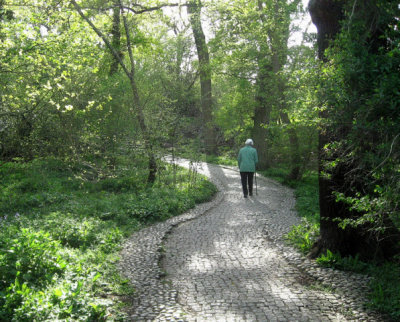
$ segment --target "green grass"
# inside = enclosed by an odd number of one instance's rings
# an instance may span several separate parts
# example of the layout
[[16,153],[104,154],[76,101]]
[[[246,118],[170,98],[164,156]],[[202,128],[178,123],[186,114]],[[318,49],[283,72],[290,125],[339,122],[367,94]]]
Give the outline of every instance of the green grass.
[[207,155],[203,153],[190,152],[186,151],[183,151],[178,153],[180,157],[186,158],[195,161],[205,162],[213,164],[232,166],[237,166],[237,162],[236,158],[231,156],[231,150],[228,154],[228,152],[221,155]]
[[233,166],[237,166],[237,160],[235,159],[230,158],[228,155],[223,155],[225,156],[205,156],[205,162],[222,165]]
[[35,320],[125,320],[123,302],[116,300],[133,292],[128,282],[119,275],[116,268],[120,248],[124,239],[133,232],[149,224],[169,218],[193,207],[196,203],[209,200],[216,191],[215,187],[202,176],[179,168],[175,174],[167,164],[152,188],[145,185],[146,172],[142,170],[140,160],[124,160],[114,169],[87,163],[69,164],[56,159],[46,159],[25,163],[21,162],[5,163],[0,166],[0,282],[0,320],[30,321]]
[[296,181],[287,179],[290,170],[283,168],[272,168],[261,172],[261,174],[292,188],[295,190],[296,204],[296,208],[298,215],[302,218],[300,224],[293,227],[290,232],[286,235],[286,241],[291,245],[300,250],[303,254],[307,254],[315,242],[319,235],[319,217],[318,184],[318,177],[316,172],[308,172],[304,174],[301,180]]

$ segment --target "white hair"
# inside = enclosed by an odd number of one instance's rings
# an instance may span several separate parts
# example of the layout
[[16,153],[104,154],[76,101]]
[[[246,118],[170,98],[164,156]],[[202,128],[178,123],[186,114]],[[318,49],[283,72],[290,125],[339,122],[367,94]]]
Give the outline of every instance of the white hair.
[[247,139],[245,143],[247,145],[253,145],[254,143],[252,139]]

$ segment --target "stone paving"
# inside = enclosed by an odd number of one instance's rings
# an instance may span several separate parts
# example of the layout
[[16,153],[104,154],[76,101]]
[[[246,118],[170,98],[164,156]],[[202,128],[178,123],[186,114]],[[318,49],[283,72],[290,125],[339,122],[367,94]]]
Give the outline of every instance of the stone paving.
[[[300,221],[293,209],[295,202],[292,190],[265,178],[258,177],[258,195],[244,199],[241,191],[240,176],[234,168],[198,164],[198,171],[208,176],[220,190],[211,202],[202,204],[185,214],[139,231],[128,240],[122,252],[121,269],[137,290],[129,314],[131,321],[385,321],[382,317],[367,311],[363,306],[368,279],[362,276],[320,268],[312,261],[305,258],[284,243],[283,236],[292,226]],[[179,165],[188,166],[188,162],[180,160]]]

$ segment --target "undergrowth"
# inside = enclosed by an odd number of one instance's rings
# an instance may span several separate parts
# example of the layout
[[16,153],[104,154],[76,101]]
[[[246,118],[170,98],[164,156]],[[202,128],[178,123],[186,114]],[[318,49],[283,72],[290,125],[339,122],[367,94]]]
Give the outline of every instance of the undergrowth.
[[118,254],[124,238],[142,227],[181,213],[198,203],[209,200],[215,192],[215,187],[202,176],[178,168],[174,174],[171,166],[164,165],[157,181],[151,188],[145,185],[147,173],[130,160],[121,160],[117,166],[111,167],[85,162],[71,164],[55,159],[47,159],[28,162],[17,162],[3,163],[0,168],[0,321],[69,320],[101,321],[106,320],[125,320],[122,298],[135,292],[117,270]]

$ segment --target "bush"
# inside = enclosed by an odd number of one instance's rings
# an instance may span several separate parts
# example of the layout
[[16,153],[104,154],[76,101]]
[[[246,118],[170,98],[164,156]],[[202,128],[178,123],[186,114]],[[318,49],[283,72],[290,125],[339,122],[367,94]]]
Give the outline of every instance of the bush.
[[[111,310],[112,301],[96,298],[92,289],[94,284],[100,276],[100,273],[81,272],[76,269],[68,272],[64,278],[56,280],[53,284],[46,288],[41,289],[29,288],[26,283],[21,284],[18,280],[8,289],[5,304],[1,311],[0,316],[1,320],[30,321],[35,321],[52,320],[50,321],[69,320],[98,321],[105,320],[107,311]],[[89,273],[89,276],[85,275]]]
[[[48,232],[36,231],[30,228],[23,228],[10,224],[7,229],[2,231],[0,237],[1,247],[4,251],[0,257],[0,319],[5,321],[14,320],[18,321],[76,319],[88,321],[98,321],[105,318],[106,312],[112,309],[112,301],[97,298],[93,291],[100,286],[94,287],[101,275],[90,267],[92,262],[84,257],[78,258],[76,254],[67,251],[58,240],[53,239]],[[104,244],[115,244],[114,236],[115,230],[111,230],[107,236],[110,240],[105,239]],[[119,315],[114,312],[115,316]]]
[[37,232],[24,228],[20,230],[10,225],[1,237],[1,246],[3,253],[0,258],[0,272],[1,288],[2,292],[7,291],[0,299],[0,305],[4,310],[9,315],[23,303],[24,298],[29,296],[33,289],[43,288],[52,282],[54,277],[62,275],[65,271],[68,259],[66,257],[59,242],[51,238],[48,233],[41,232]]

